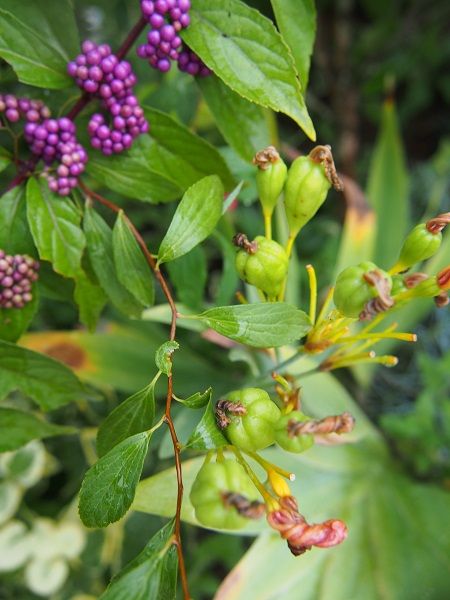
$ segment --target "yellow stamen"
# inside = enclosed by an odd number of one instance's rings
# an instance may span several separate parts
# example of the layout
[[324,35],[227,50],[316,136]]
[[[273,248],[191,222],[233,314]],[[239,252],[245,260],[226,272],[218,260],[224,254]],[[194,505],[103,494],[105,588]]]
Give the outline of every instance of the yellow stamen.
[[312,323],[314,324],[316,319],[317,301],[317,279],[315,271],[313,266],[309,264],[306,268],[308,274],[310,291],[310,303],[309,316]]

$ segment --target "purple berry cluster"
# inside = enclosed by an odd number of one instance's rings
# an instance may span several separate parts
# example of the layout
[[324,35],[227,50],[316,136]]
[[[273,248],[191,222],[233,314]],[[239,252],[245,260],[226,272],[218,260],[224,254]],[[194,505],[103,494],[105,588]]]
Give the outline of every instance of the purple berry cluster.
[[205,64],[198,55],[194,52],[187,46],[183,44],[183,50],[179,53],[178,62],[178,66],[180,70],[194,76],[206,77],[212,74],[212,72]]
[[73,188],[77,186],[79,176],[85,169],[88,157],[86,151],[77,141],[75,124],[69,118],[63,117],[59,119],[46,119],[42,123],[28,122],[25,127],[25,138],[30,146],[32,153],[41,158],[48,167],[55,161],[59,163],[56,169],[56,175],[48,173],[48,180],[50,189],[62,196],[67,196]]
[[17,98],[16,96],[9,94],[4,95],[0,93],[0,113],[4,113],[7,120],[12,123],[16,123],[22,118],[29,122],[38,122],[50,117],[50,111],[46,105],[41,101],[27,98]]
[[105,117],[98,112],[91,117],[88,127],[91,143],[93,147],[100,150],[106,155],[122,152],[131,147],[134,139],[141,134],[149,131],[149,125],[145,118],[143,110],[133,92],[133,86],[138,82],[129,62],[124,60],[120,61],[112,52],[110,46],[106,44],[98,45],[88,40],[82,44],[82,53],[73,61],[68,64],[68,72],[75,80],[78,86],[87,93],[95,95],[102,100],[103,106],[111,115],[111,125],[107,124]]
[[170,71],[172,60],[177,61],[179,57],[182,41],[178,33],[189,25],[190,21],[189,12],[191,5],[190,0],[141,0],[141,12],[148,21],[151,27],[147,34],[147,43],[140,46],[137,51],[139,57],[148,60],[150,65],[162,72]]
[[32,300],[32,285],[38,278],[39,263],[29,256],[23,255],[8,256],[4,251],[0,250],[0,308],[22,308]]

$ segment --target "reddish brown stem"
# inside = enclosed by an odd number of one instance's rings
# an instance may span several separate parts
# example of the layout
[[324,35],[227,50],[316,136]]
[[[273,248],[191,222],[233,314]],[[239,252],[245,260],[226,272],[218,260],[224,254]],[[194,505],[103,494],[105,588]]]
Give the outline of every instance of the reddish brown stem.
[[[171,410],[173,395],[173,378],[171,373],[168,377],[168,381],[165,411],[165,422],[167,423],[170,433],[174,450],[175,462],[177,481],[177,501],[175,519],[175,543],[178,555],[180,576],[183,592],[184,600],[190,600],[185,564],[182,550],[181,533],[181,512],[183,497],[183,481],[181,461],[181,452],[180,445],[171,414]],[[175,340],[178,315],[174,299],[169,287],[154,258],[141,235],[124,211],[123,216],[141,249],[159,284],[167,300],[171,310],[170,341]],[[88,197],[102,204],[115,213],[119,213],[122,209],[117,205],[90,189],[80,180],[79,186]],[[168,360],[172,361],[171,355]]]

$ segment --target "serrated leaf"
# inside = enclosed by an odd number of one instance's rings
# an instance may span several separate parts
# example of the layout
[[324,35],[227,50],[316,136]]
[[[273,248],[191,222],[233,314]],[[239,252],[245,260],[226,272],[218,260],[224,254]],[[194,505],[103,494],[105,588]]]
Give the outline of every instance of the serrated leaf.
[[45,88],[60,89],[72,85],[72,80],[67,74],[66,66],[68,61],[75,56],[79,48],[79,43],[72,0],[59,0],[57,7],[52,0],[19,0],[1,0],[0,7],[0,56],[12,65],[20,81],[27,84]]
[[205,252],[201,246],[195,246],[191,251],[177,259],[167,264],[170,280],[176,291],[176,298],[183,304],[195,310],[200,310],[203,306],[203,298],[208,275],[207,272],[207,264]]
[[119,281],[113,258],[113,236],[112,231],[100,215],[92,208],[92,207],[87,206],[85,211],[84,222],[84,228],[86,235],[87,245],[91,264],[100,284],[113,304],[121,311],[128,316],[139,316],[142,311],[142,306],[128,291]]
[[234,340],[250,346],[265,348],[282,346],[293,342],[305,336],[311,328],[311,323],[306,313],[289,304],[279,302],[275,303],[265,303],[227,306],[210,309],[195,317],[199,319],[209,327],[221,334]]
[[35,254],[35,249],[27,221],[25,195],[25,186],[17,186],[2,196],[0,200],[0,247],[11,254],[19,253],[24,254]]
[[177,341],[167,341],[161,345],[158,349],[155,354],[155,361],[156,365],[161,372],[168,376],[171,375],[172,369],[172,362],[171,357],[174,351],[178,350],[180,346]]
[[86,527],[104,527],[120,519],[128,510],[134,498],[135,490],[141,474],[150,439],[148,433],[139,433],[131,437],[125,439],[96,462],[87,472],[84,478],[79,497],[79,511],[81,519]]
[[206,406],[211,399],[212,393],[212,388],[209,388],[203,392],[197,392],[186,399],[175,398],[176,400],[188,408],[194,409],[198,409]]
[[87,166],[87,172],[96,180],[106,187],[127,197],[154,204],[173,201],[182,195],[183,189],[167,177],[154,169],[152,159],[154,153],[155,144],[148,135],[140,135],[134,142],[132,147],[129,151],[117,156],[104,156],[99,152],[91,152],[89,162]]
[[405,235],[409,228],[409,211],[408,198],[409,186],[403,147],[394,103],[390,100],[384,104],[380,131],[372,158],[368,179],[367,196],[377,216],[377,225],[374,256],[373,260],[382,268],[388,269],[396,260]]
[[201,419],[194,431],[188,440],[185,447],[187,448],[199,450],[206,450],[223,447],[229,443],[228,441],[221,432],[216,423],[213,408],[213,402],[211,397]]
[[56,425],[39,419],[33,414],[10,408],[0,407],[0,430],[2,433],[0,440],[0,452],[12,451],[26,444],[33,439],[41,439],[54,436],[71,434],[78,432],[75,428]]
[[233,188],[234,180],[224,159],[214,146],[191,131],[169,115],[150,107],[144,107],[145,114],[150,124],[150,136],[154,143],[149,146],[148,159],[155,171],[170,180],[184,191],[196,182],[206,176],[215,174],[219,176],[226,190]]
[[80,227],[81,215],[71,200],[67,198],[63,198],[51,192],[46,181],[38,181],[31,177],[27,185],[27,213],[28,221],[40,258],[51,262],[56,272],[67,277],[74,277],[79,270],[83,252],[86,242],[84,234]]
[[54,409],[73,401],[79,401],[85,397],[84,388],[72,371],[62,364],[46,356],[4,341],[0,341],[0,400],[12,391],[19,390],[37,402],[42,409],[46,411]]
[[204,178],[189,188],[184,195],[177,209],[167,232],[160,246],[158,254],[158,263],[168,262],[184,255],[210,235],[221,217],[224,191],[223,186],[219,178],[213,175]]
[[123,568],[112,580],[105,592],[100,596],[100,600],[145,600],[152,599],[176,600],[177,574],[178,561],[176,547],[172,542],[174,530],[174,521],[173,519],[154,535],[141,553]]
[[275,14],[277,25],[285,41],[288,45],[293,55],[303,90],[307,88],[310,64],[310,60],[314,44],[316,29],[316,13],[314,0],[270,0]]
[[136,434],[147,431],[152,427],[155,413],[155,399],[154,390],[156,379],[147,386],[147,387],[128,398],[113,410],[101,424],[98,431],[97,438],[97,452],[99,457],[106,455],[111,449],[124,440]]
[[74,299],[79,308],[79,314],[80,320],[88,329],[91,332],[95,331],[96,326],[101,313],[107,301],[107,297],[102,288],[95,282],[91,278],[86,272],[82,271],[76,275],[75,282]]
[[198,85],[214,117],[217,127],[230,146],[245,160],[250,162],[256,153],[270,144],[271,137],[269,127],[269,117],[261,107],[243,98],[222,82],[217,76],[211,76],[198,79]]
[[0,339],[11,342],[16,342],[28,328],[34,317],[37,311],[39,302],[38,299],[38,294],[36,285],[34,283],[32,291],[33,299],[22,308],[0,309]]
[[141,304],[146,307],[153,306],[155,296],[153,280],[153,274],[129,226],[124,217],[123,211],[120,211],[113,229],[113,242],[114,260],[116,268],[117,276],[120,282],[136,299]]
[[285,43],[271,21],[256,10],[248,6],[239,0],[216,0],[213,4],[208,0],[192,0],[191,24],[183,33],[183,38],[192,49],[200,56],[207,66],[233,90],[246,99],[292,117],[311,139],[315,141],[315,131],[307,111],[292,56]]

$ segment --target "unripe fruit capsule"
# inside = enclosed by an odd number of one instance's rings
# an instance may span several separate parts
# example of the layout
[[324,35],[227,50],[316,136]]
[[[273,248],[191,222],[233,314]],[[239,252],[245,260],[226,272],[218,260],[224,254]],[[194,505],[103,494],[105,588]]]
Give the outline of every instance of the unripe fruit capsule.
[[346,317],[354,318],[358,318],[367,303],[378,296],[378,291],[376,287],[368,282],[363,276],[373,271],[377,271],[380,275],[386,279],[386,287],[390,291],[392,287],[392,278],[388,273],[380,269],[373,262],[363,262],[356,266],[352,266],[345,269],[340,273],[337,279],[333,297],[336,308]]
[[[272,400],[266,391],[258,388],[247,388],[245,389],[231,392],[217,405],[222,407],[224,412],[228,417],[228,422],[223,429],[224,434],[233,445],[245,451],[256,451],[271,445],[274,441],[274,426],[280,416],[280,410]],[[235,411],[233,405],[243,408],[239,411]]]
[[299,411],[294,411],[281,417],[275,425],[275,441],[280,447],[289,452],[296,453],[300,453],[310,448],[314,443],[314,437],[310,434],[305,434],[295,435],[295,424],[305,422],[311,419]]
[[253,164],[258,165],[258,171],[256,176],[256,180],[259,197],[263,210],[264,214],[271,215],[277,203],[277,201],[283,189],[287,176],[287,167],[279,155],[275,147],[270,146],[265,149],[257,153],[253,160]]
[[397,272],[405,271],[414,265],[430,258],[439,250],[442,240],[442,232],[433,233],[429,231],[425,223],[416,226],[409,234],[406,238],[401,249],[399,258],[394,269]]
[[255,487],[242,466],[233,460],[225,460],[221,462],[204,464],[199,471],[190,492],[190,499],[195,511],[195,515],[199,522],[208,527],[222,529],[238,529],[243,527],[248,523],[247,519],[240,515],[234,506],[228,504],[225,500],[225,494],[232,492],[238,493],[250,501],[258,499],[259,495]]
[[244,248],[238,251],[235,262],[239,276],[245,281],[261,290],[271,298],[276,298],[280,292],[288,270],[288,257],[283,247],[279,244],[262,236],[257,236],[253,242],[249,242],[244,235],[241,239],[238,234],[234,240],[236,245],[240,245]]

